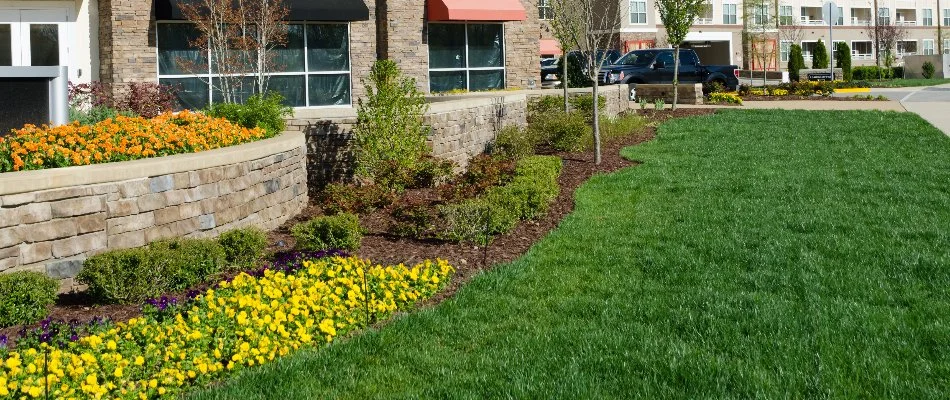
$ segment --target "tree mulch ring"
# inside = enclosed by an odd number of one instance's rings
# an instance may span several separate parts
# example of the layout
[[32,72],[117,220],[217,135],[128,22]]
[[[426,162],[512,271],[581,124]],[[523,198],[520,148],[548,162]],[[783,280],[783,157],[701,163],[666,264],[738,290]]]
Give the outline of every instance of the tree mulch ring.
[[[562,219],[574,209],[574,191],[594,174],[612,172],[635,164],[619,155],[622,148],[645,142],[655,138],[655,124],[669,119],[712,114],[716,109],[681,108],[676,110],[640,110],[639,114],[648,117],[651,122],[641,132],[613,140],[602,147],[602,164],[594,164],[594,151],[556,153],[564,162],[559,182],[561,188],[559,195],[551,205],[547,214],[538,220],[521,222],[510,232],[497,236],[486,250],[475,245],[431,239],[423,240],[395,237],[387,232],[391,217],[392,205],[360,217],[361,223],[367,230],[359,250],[353,254],[380,264],[413,264],[428,259],[440,258],[446,260],[458,270],[448,287],[424,303],[435,304],[455,294],[460,286],[477,274],[493,266],[510,262],[518,258],[559,224]],[[114,321],[123,321],[141,315],[141,305],[96,305],[90,297],[83,292],[62,294],[48,316],[54,320],[88,322],[98,317]],[[311,198],[311,203],[300,213],[269,234],[270,250],[276,252],[290,251],[295,244],[289,229],[295,224],[323,214],[322,209],[317,199]],[[439,197],[434,189],[418,189],[405,192],[401,200],[419,203],[433,202]],[[24,325],[0,329],[0,335],[16,338]],[[168,294],[181,298],[183,293]],[[39,322],[25,327],[36,328]]]

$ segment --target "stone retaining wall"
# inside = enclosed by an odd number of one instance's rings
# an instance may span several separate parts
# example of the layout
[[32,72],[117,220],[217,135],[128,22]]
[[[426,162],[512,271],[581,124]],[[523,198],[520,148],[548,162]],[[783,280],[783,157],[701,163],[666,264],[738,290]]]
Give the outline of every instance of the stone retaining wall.
[[[429,142],[434,156],[452,160],[461,167],[466,166],[470,158],[485,151],[486,147],[505,125],[526,126],[527,105],[531,98],[547,95],[562,95],[562,90],[542,90],[478,93],[453,96],[429,96],[430,108],[424,118],[424,123],[431,127]],[[293,118],[288,121],[288,130],[305,132],[307,144],[307,167],[311,189],[319,189],[326,183],[351,177],[353,166],[353,155],[351,150],[352,128],[356,121],[355,109],[351,108],[298,110]],[[616,115],[628,109],[630,104],[625,84],[601,87],[599,95],[606,99],[605,114]],[[571,89],[570,95],[590,94],[590,88],[584,89]]]
[[252,225],[271,230],[299,212],[307,203],[304,139],[302,133],[286,133],[278,137],[258,142],[198,153],[106,164],[0,174],[0,273],[27,270],[43,272],[62,281],[64,291],[74,286],[73,280],[87,257],[112,249],[138,247],[157,240],[176,237],[209,237],[234,228]]
[[[657,99],[661,99],[668,104],[672,104],[673,100],[673,84],[635,84],[636,100],[645,99],[651,103]],[[678,95],[678,104],[703,104],[702,84],[697,83],[695,84],[682,84],[677,87]]]

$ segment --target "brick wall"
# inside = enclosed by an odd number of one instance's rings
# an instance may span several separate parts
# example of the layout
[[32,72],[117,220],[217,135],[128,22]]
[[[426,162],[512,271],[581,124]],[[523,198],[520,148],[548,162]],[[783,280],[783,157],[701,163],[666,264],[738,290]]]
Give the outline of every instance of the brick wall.
[[540,86],[540,48],[541,24],[538,19],[538,13],[537,0],[521,0],[527,14],[527,19],[522,21],[505,22],[505,46],[506,88],[533,89]]
[[394,60],[406,75],[416,79],[417,87],[424,92],[429,93],[427,32],[425,28],[426,9],[424,1],[412,0],[391,0],[386,2],[385,26],[381,27],[382,31],[380,37],[386,41],[386,50],[381,56],[386,59]]
[[[186,167],[192,165],[207,167],[83,185],[62,185],[51,189],[17,193],[10,189],[25,186],[16,182],[19,174],[40,180],[46,175],[60,173],[55,170],[13,172],[0,177],[0,273],[27,270],[43,272],[62,281],[64,290],[71,288],[85,258],[112,249],[138,247],[160,239],[189,236],[200,237],[214,236],[226,230],[251,225],[272,229],[299,212],[307,203],[305,160],[302,134],[292,138],[276,138],[226,149],[170,157],[165,163]],[[153,159],[111,164],[76,167],[75,174],[118,175],[115,170],[135,167],[136,163],[157,161]],[[248,149],[248,154],[263,154],[249,150],[251,146],[273,146],[273,154],[251,159],[242,159],[236,150]],[[216,155],[231,161],[213,166],[209,158]],[[48,181],[64,181],[55,177],[46,177]]]
[[350,23],[350,47],[352,98],[352,103],[355,107],[358,98],[365,96],[365,89],[362,80],[367,77],[376,59],[377,53],[377,41],[376,18],[375,1],[369,0],[365,2],[370,12],[369,19],[365,21],[354,21]]
[[113,85],[115,91],[121,90],[124,85],[133,82],[157,82],[157,60],[155,42],[155,26],[152,16],[153,5],[151,1],[141,0],[99,0],[99,41],[100,69],[99,74],[101,82]]

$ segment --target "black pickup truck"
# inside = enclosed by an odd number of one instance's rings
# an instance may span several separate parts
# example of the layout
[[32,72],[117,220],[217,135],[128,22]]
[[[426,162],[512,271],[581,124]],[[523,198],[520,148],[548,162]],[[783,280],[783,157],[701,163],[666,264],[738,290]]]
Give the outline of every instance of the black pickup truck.
[[[605,65],[602,69],[599,76],[599,82],[603,84],[635,83],[650,84],[671,84],[673,80],[674,66],[673,49],[648,49],[631,51],[610,65]],[[729,90],[736,90],[739,84],[737,77],[738,65],[701,65],[697,54],[691,49],[680,49],[679,83],[697,83],[718,82]]]

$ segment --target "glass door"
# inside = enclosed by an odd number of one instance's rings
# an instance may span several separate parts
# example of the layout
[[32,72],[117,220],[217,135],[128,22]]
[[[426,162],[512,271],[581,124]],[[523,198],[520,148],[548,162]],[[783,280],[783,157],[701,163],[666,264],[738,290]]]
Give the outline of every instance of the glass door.
[[19,34],[20,12],[17,10],[0,10],[0,66],[7,66],[20,65],[19,49],[15,52],[13,48],[15,43],[19,43]]

